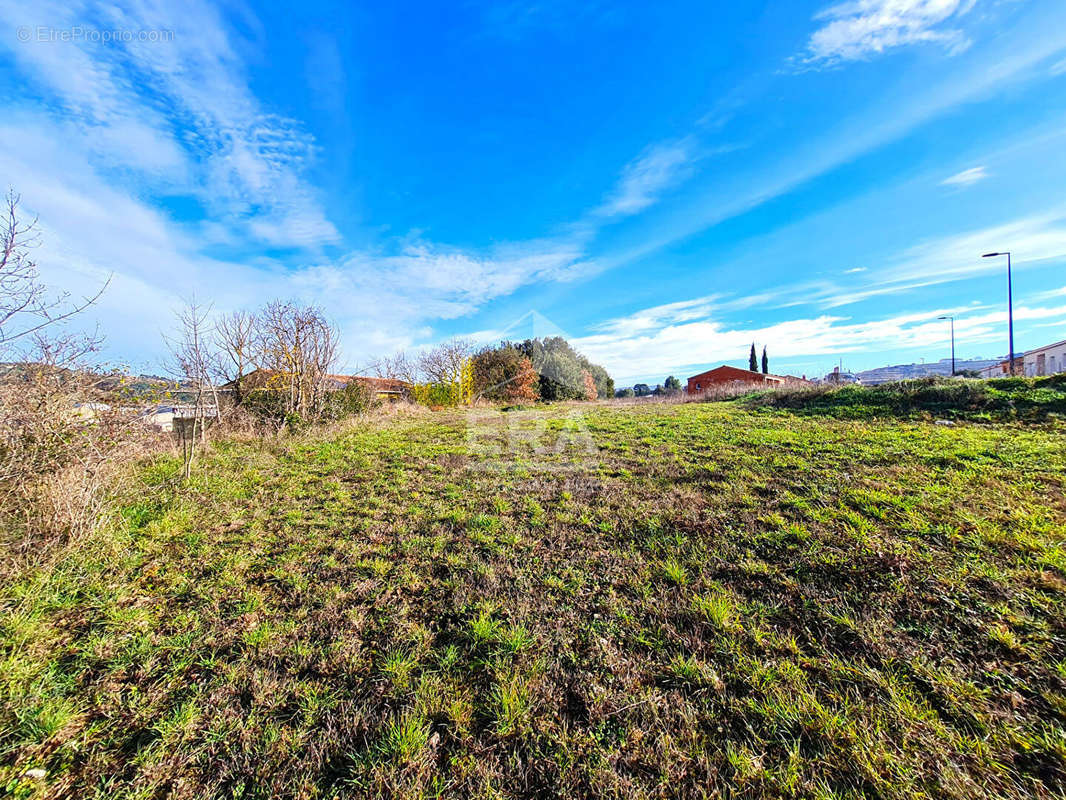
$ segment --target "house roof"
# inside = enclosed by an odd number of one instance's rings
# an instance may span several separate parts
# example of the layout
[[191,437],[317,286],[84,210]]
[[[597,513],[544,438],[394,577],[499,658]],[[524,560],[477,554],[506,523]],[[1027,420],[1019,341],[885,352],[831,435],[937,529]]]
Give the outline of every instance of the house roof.
[[[401,393],[409,385],[403,381],[396,379],[368,376],[333,374],[329,374],[324,377],[336,389],[342,388],[354,380],[358,381],[367,385],[377,392],[386,393]],[[273,382],[276,388],[281,388],[284,381],[284,373],[272,370],[257,369],[241,378],[246,386],[258,388],[270,388]],[[237,381],[231,381],[223,385],[223,389],[234,389]]]
[[786,378],[776,375],[757,372],[727,365],[721,365],[717,367],[697,374],[689,377],[688,380],[691,380],[708,376],[725,371],[731,374],[740,373],[749,376],[754,379],[763,380],[775,380],[784,381]]
[[370,376],[329,376],[336,378],[346,377],[349,381],[356,380],[367,385],[376,391],[388,393],[399,393],[410,387],[408,383],[398,379]]
[[[1026,351],[1022,355],[1027,355],[1034,354],[1051,349],[1066,345],[1066,339],[1055,343],[1049,344]],[[1015,356],[1016,360],[1019,356]]]

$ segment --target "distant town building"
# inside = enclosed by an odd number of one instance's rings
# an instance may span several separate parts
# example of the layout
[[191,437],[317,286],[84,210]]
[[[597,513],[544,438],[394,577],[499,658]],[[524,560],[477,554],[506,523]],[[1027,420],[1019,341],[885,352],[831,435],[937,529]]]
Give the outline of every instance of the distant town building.
[[687,382],[686,393],[691,395],[701,393],[713,387],[734,384],[750,384],[754,385],[765,384],[779,385],[788,382],[785,377],[765,374],[735,367],[724,365],[688,378]]
[[1066,340],[1025,352],[1021,358],[1023,362],[1023,374],[1027,377],[1037,377],[1051,375],[1066,372]]
[[[991,378],[1006,377],[1010,375],[1009,363],[1009,359],[1003,359],[978,370],[978,373],[981,378]],[[1016,356],[1014,360],[1015,368],[1015,374],[1020,375],[1024,373],[1024,356]]]
[[141,421],[153,429],[164,432],[173,432],[175,424],[175,419],[192,419],[198,416],[207,419],[213,419],[218,416],[218,409],[213,405],[197,407],[193,404],[173,404],[152,406],[142,410],[139,414]]
[[834,368],[833,371],[825,376],[824,382],[837,385],[846,384],[856,384],[860,383],[860,379],[850,372],[842,371],[839,366]]

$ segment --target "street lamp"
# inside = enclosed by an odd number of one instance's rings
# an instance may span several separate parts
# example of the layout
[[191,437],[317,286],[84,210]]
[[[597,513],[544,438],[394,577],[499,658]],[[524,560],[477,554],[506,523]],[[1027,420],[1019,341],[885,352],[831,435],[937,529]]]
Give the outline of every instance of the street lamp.
[[1003,256],[1007,256],[1008,297],[1009,354],[1009,375],[1014,375],[1013,319],[1012,306],[1012,292],[1010,251],[1004,252],[994,252],[983,254],[984,258]]
[[955,356],[954,318],[953,316],[939,316],[938,320],[950,320],[951,326],[951,376],[954,377],[956,373]]

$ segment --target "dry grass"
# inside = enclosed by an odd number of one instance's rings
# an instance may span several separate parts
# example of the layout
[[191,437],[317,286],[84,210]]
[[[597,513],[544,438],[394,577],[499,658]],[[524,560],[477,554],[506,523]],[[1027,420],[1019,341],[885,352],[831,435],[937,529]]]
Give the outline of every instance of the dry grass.
[[171,449],[168,441],[146,428],[133,411],[105,410],[78,416],[74,403],[94,399],[92,374],[37,365],[6,375],[0,385],[0,519],[1,575],[10,575],[26,560],[34,561],[47,556],[53,548],[90,535],[106,517],[118,478],[128,475],[128,465],[153,453]]

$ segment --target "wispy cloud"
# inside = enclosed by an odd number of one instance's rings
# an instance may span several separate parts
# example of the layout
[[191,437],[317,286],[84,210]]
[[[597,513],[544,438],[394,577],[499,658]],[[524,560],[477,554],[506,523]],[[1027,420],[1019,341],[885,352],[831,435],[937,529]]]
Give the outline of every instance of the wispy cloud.
[[[47,281],[76,293],[94,288],[110,273],[115,277],[100,305],[91,312],[111,337],[114,353],[146,353],[159,349],[144,342],[169,324],[171,308],[192,291],[211,296],[219,310],[253,306],[273,297],[295,297],[322,305],[343,326],[348,356],[384,351],[432,335],[426,322],[459,317],[533,282],[566,282],[599,269],[586,253],[588,231],[477,248],[458,248],[412,236],[380,237],[338,256],[327,256],[321,245],[342,243],[304,174],[317,155],[315,141],[300,123],[266,109],[252,92],[239,55],[249,44],[233,42],[233,30],[213,7],[192,0],[179,15],[148,1],[121,9],[103,4],[26,6],[0,0],[0,19],[16,25],[97,26],[102,30],[174,30],[171,41],[106,45],[96,42],[15,42],[15,36],[2,37],[36,100],[6,114],[0,126],[0,175],[25,193],[24,210],[40,215],[44,242],[39,259]],[[205,210],[208,223],[177,223],[157,201],[161,194],[194,196]],[[221,260],[206,253],[214,243],[251,254],[239,262]],[[299,255],[287,262],[262,255],[265,248],[297,248]],[[639,192],[639,177],[634,171],[628,191]]]
[[636,159],[625,167],[617,184],[600,207],[593,212],[594,216],[605,217],[615,217],[632,215],[655,203],[661,194],[687,178],[692,172],[694,156],[692,139],[684,139],[679,141],[659,143],[650,147]]
[[967,48],[969,41],[962,30],[944,26],[950,20],[957,20],[973,7],[975,0],[851,0],[827,8],[816,15],[815,20],[825,23],[810,36],[805,63],[829,65],[844,61],[865,59],[905,45],[933,42],[941,43],[954,53]]
[[980,166],[964,170],[943,180],[940,185],[954,187],[967,187],[987,178],[988,174],[984,166]]
[[889,109],[875,106],[867,112],[842,121],[823,137],[781,148],[782,157],[753,161],[751,170],[742,172],[733,186],[712,185],[706,191],[696,190],[686,197],[684,207],[648,231],[639,241],[600,255],[598,261],[608,269],[646,257],[677,242],[744,214],[792,191],[807,182],[905,135],[922,125],[963,104],[987,98],[1006,87],[1030,79],[1034,67],[1066,48],[1066,28],[1045,24],[1030,38],[1014,40],[1020,47],[1001,53],[995,60],[975,66],[966,63]]
[[[1001,248],[1004,242],[1010,242],[1015,270],[1023,270],[1066,261],[1066,207],[1060,207],[1043,214],[1024,217],[1001,224],[925,240],[908,247],[876,266],[861,269],[861,282],[827,279],[801,281],[776,287],[762,294],[761,304],[768,308],[777,309],[800,306],[810,306],[826,310],[839,308],[875,298],[900,294],[918,289],[969,279],[1002,270],[1004,265],[997,260],[980,258],[982,253]],[[846,270],[843,275],[855,274],[855,270]],[[1031,299],[1046,299],[1047,295]]]
[[645,331],[656,330],[709,316],[715,308],[719,299],[718,294],[651,307],[629,315],[608,320],[595,326],[596,331],[606,335],[618,335],[631,336]]
[[[861,281],[824,279],[800,281],[775,287],[763,294],[762,305],[776,309],[800,306],[810,306],[826,310],[839,308],[875,298],[900,294],[923,288],[969,279],[1002,270],[1004,265],[996,260],[980,258],[982,253],[1001,248],[1005,242],[1010,242],[1015,270],[1045,266],[1059,261],[1066,262],[1066,207],[1060,207],[1043,214],[1023,217],[1001,224],[925,240],[908,247],[878,265],[862,269]],[[847,270],[844,275],[854,274],[854,270]]]
[[1051,299],[1066,298],[1066,286],[1064,286],[1059,288],[1038,293],[1032,297],[1037,301],[1043,301]]
[[85,38],[66,41],[15,41],[15,37],[2,37],[31,86],[42,95],[54,125],[63,127],[73,144],[83,146],[96,168],[137,184],[137,191],[195,194],[215,216],[243,234],[269,245],[307,247],[337,241],[339,236],[302,174],[316,153],[314,139],[298,122],[263,108],[251,90],[231,31],[213,6],[192,0],[180,12],[153,2],[135,2],[123,8],[107,3],[35,3],[30,11],[24,4],[1,0],[0,19],[33,31],[42,26],[56,30],[85,29],[168,32],[165,40],[100,42]]
[[[232,262],[205,254],[202,228],[177,224],[162,210],[96,171],[82,151],[45,120],[16,118],[0,122],[0,175],[24,191],[24,211],[39,216],[43,243],[36,255],[46,282],[76,295],[91,294],[109,274],[115,276],[107,293],[85,318],[107,333],[112,354],[127,356],[158,351],[159,332],[169,327],[172,309],[191,293],[210,297],[219,311],[257,305],[270,299],[293,297],[321,305],[343,330],[345,356],[354,359],[406,346],[431,336],[429,321],[458,318],[531,282],[568,282],[598,269],[577,239],[564,237],[498,244],[483,251],[457,248],[416,237],[394,237],[335,258],[305,253],[309,266],[294,266],[260,255]],[[212,235],[216,241],[230,234],[225,228]]]

